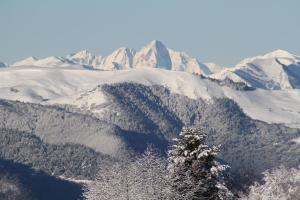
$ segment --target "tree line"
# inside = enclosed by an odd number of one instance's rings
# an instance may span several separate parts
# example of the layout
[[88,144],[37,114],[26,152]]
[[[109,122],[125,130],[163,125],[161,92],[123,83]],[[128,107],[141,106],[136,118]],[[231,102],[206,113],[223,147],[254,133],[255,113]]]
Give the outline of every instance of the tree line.
[[210,146],[206,144],[207,135],[202,129],[184,128],[181,132],[178,139],[175,139],[173,144],[168,152],[168,159],[164,159],[154,147],[148,147],[144,154],[135,158],[124,156],[117,162],[111,163],[100,169],[94,181],[86,185],[83,197],[87,200],[231,200],[235,199],[246,200],[293,200],[300,199],[300,168],[288,170],[283,167],[273,170],[264,173],[264,178],[261,183],[255,183],[248,189],[246,193],[240,193],[232,192],[227,186],[223,173],[229,166],[221,164],[216,158],[220,150],[220,146]]

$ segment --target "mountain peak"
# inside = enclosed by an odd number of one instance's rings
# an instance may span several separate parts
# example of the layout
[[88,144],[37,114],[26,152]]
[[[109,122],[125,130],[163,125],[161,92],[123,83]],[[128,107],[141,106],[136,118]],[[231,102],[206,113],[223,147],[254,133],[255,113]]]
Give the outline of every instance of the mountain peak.
[[27,59],[14,64],[15,65],[31,65],[44,66],[48,65],[58,67],[56,66],[83,65],[88,66],[95,69],[108,70],[124,69],[145,67],[160,68],[177,71],[184,71],[192,73],[203,74],[210,74],[213,72],[208,68],[213,65],[206,65],[201,63],[195,58],[190,57],[186,53],[182,52],[178,52],[174,50],[167,48],[161,41],[157,40],[152,40],[143,47],[138,51],[131,48],[123,47],[117,49],[109,55],[105,56],[98,56],[89,52],[88,50],[83,50],[69,54],[64,57],[50,57],[38,60],[33,57]]
[[67,57],[78,58],[84,58],[92,56],[92,53],[87,50],[82,50],[76,53],[73,53],[67,56]]
[[34,56],[30,56],[30,57],[24,59],[24,61],[36,61],[39,60],[35,57]]
[[159,44],[158,45],[164,44],[160,41],[158,40],[152,40],[150,43],[150,44],[155,45]]
[[165,48],[167,47],[160,41],[158,40],[152,40],[152,41],[145,46],[145,47],[152,48],[153,47],[158,49]]
[[107,70],[116,69],[127,69],[132,67],[133,58],[135,54],[135,51],[132,49],[124,47],[121,47],[116,50],[111,54],[103,58],[101,65],[104,66],[104,69],[109,69]]
[[82,50],[78,52],[75,54],[87,55],[88,54],[92,54],[87,50]]
[[162,67],[166,69],[170,69],[172,68],[172,64],[168,49],[166,47],[163,43],[157,40],[153,40],[140,50],[136,53],[134,63],[135,66],[144,67]]
[[34,62],[38,61],[38,59],[32,56],[29,57],[24,59],[20,61],[18,61],[11,66],[15,66],[28,65],[30,65],[34,64]]
[[53,56],[49,56],[51,57],[47,57],[40,60],[41,61],[51,61],[49,62],[54,61],[63,61],[65,60],[61,57]]
[[266,57],[274,57],[279,58],[277,57],[291,58],[295,57],[294,55],[287,51],[281,49],[277,49],[277,50],[271,52],[264,55]]
[[[246,58],[238,63],[236,66],[237,68],[242,67],[247,64],[250,63],[259,61],[260,63],[261,61],[262,60],[268,60],[281,59],[283,63],[284,62],[292,63],[299,60],[300,60],[300,57],[289,52],[285,50],[279,49],[278,49],[271,52],[267,53],[266,54],[253,57]],[[286,61],[283,61],[284,60]]]

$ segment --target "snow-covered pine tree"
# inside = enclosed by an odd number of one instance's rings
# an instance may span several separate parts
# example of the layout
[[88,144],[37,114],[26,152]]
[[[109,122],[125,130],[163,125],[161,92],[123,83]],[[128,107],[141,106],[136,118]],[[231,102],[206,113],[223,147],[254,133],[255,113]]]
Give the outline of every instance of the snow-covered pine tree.
[[232,195],[219,178],[219,174],[227,167],[220,164],[215,160],[216,156],[219,151],[219,146],[215,146],[209,147],[205,142],[207,136],[202,129],[184,128],[181,132],[178,139],[175,139],[174,144],[168,154],[169,167],[171,174],[172,187],[174,196],[173,199],[188,200],[211,200],[232,199]]

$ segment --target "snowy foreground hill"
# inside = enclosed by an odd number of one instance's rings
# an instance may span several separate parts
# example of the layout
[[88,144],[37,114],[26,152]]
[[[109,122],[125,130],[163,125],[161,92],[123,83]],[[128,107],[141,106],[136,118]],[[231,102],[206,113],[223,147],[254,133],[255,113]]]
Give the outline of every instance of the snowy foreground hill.
[[80,108],[88,109],[92,112],[100,112],[106,107],[102,105],[107,104],[105,95],[100,91],[94,90],[98,85],[114,83],[133,82],[149,85],[161,85],[170,88],[171,92],[183,95],[193,99],[201,98],[208,101],[215,97],[218,98],[228,98],[237,102],[244,112],[252,118],[264,121],[270,123],[283,123],[291,127],[300,127],[300,107],[298,106],[300,102],[300,89],[267,90],[260,88],[254,88],[253,90],[243,91],[234,89],[228,85],[220,84],[216,81],[206,78],[186,72],[171,71],[157,68],[143,68],[112,71],[105,71],[69,68],[26,66],[19,66],[17,67],[9,67],[0,69],[0,86],[1,98],[6,99],[37,103],[50,104],[69,104],[74,105]]
[[[209,134],[209,144],[222,144],[220,159],[231,166],[233,183],[237,188],[258,179],[263,171],[282,165],[293,167],[299,165],[300,141],[300,63],[300,57],[285,51],[279,50],[260,56],[245,59],[233,68],[224,68],[212,63],[202,63],[184,53],[170,49],[158,41],[153,41],[139,50],[121,48],[107,56],[99,56],[83,51],[62,57],[50,57],[42,59],[31,57],[11,65],[0,64],[0,141],[0,159],[17,161],[23,167],[30,166],[43,172],[42,176],[50,175],[67,177],[73,179],[92,179],[98,169],[103,163],[108,162],[120,153],[129,149],[138,152],[143,152],[148,144],[152,144],[164,152],[171,140],[177,136],[183,126],[202,126]],[[0,167],[9,169],[12,164],[5,162]],[[77,187],[63,182],[72,190]]]

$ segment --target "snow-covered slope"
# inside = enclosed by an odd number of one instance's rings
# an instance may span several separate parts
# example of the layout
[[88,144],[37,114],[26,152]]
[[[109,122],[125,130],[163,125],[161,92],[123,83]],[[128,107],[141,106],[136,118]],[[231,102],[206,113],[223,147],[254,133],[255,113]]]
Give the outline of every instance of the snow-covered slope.
[[200,97],[205,99],[209,99],[213,96],[221,96],[222,91],[219,88],[217,84],[208,80],[199,78],[200,77],[186,72],[172,71],[154,68],[147,68],[112,71],[100,71],[79,69],[43,67],[29,66],[22,66],[18,67],[4,68],[0,70],[0,86],[1,98],[14,99],[18,99],[24,101],[30,101],[37,102],[43,99],[53,99],[78,94],[78,92],[85,92],[92,89],[100,84],[109,83],[126,82],[130,81],[148,85],[153,85],[157,84],[166,86],[170,88],[172,92],[182,94],[194,98]]
[[80,63],[76,63],[66,58],[62,57],[51,56],[51,57],[44,58],[42,59],[38,59],[34,57],[30,57],[23,60],[17,62],[11,65],[10,67],[14,67],[33,66],[44,67],[49,68],[47,67],[60,68],[85,68],[85,66]]
[[300,127],[300,90],[296,89],[288,90],[267,90],[259,89],[252,91],[238,91],[225,86],[221,86],[217,83],[186,72],[172,71],[155,68],[145,68],[111,71],[100,71],[79,69],[27,66],[0,68],[0,98],[14,100],[26,101],[26,102],[71,104],[81,108],[87,109],[101,114],[101,110],[107,102],[105,95],[97,86],[107,83],[134,82],[149,85],[162,85],[170,88],[171,92],[187,96],[194,99],[199,98],[210,100],[214,97],[218,98],[227,97],[232,99],[238,103],[241,107],[250,117],[272,123],[284,123],[293,127]]
[[203,63],[209,70],[211,73],[211,74],[220,72],[220,71],[224,69],[225,68],[221,66],[214,63],[208,62],[210,63]]
[[235,66],[234,68],[226,69],[218,73],[212,75],[211,77],[218,79],[223,79],[227,78],[231,79],[235,81],[239,81],[244,82],[251,86],[258,88],[269,89],[285,89],[300,88],[300,57],[292,54],[286,51],[281,50],[277,50],[270,53],[260,56],[245,59]]
[[192,73],[209,75],[210,74],[212,73],[208,67],[204,64],[199,62],[196,58],[189,57],[186,53],[182,52],[178,52],[171,49],[168,50],[171,58],[172,66],[172,70],[177,71],[184,71]]
[[[224,68],[212,63],[202,63],[184,53],[169,49],[163,43],[154,40],[138,51],[127,48],[119,48],[111,54],[104,57],[94,55],[86,50],[63,57],[50,57],[43,59],[38,59],[31,57],[18,62],[9,67],[0,68],[0,98],[42,103],[50,103],[71,104],[83,109],[99,113],[107,102],[107,98],[98,85],[131,81],[147,85],[162,85],[170,88],[171,92],[187,96],[194,99],[199,98],[208,100],[225,97],[230,98],[239,104],[250,117],[272,123],[283,123],[295,127],[300,127],[300,111],[297,106],[300,102],[300,57],[283,50],[277,50],[264,55],[245,59],[233,68]],[[208,75],[212,78],[222,80],[227,78],[237,82],[243,82],[257,89],[253,91],[239,91],[233,87],[229,87],[194,74],[201,74]],[[85,70],[93,68],[101,70]]]
[[27,58],[26,58],[22,60],[18,61],[15,63],[10,66],[22,66],[35,65],[35,63],[36,63],[38,59],[32,56]]
[[231,99],[238,103],[245,113],[249,115],[251,118],[256,119],[270,123],[282,123],[288,126],[293,127],[300,128],[300,106],[299,108],[300,100],[300,89],[286,90],[270,90],[258,89],[254,91],[235,91],[227,88],[224,90],[225,96]]
[[127,69],[132,67],[133,58],[135,54],[135,50],[127,48],[119,48],[111,54],[107,56],[103,57],[104,56],[97,56],[91,53],[86,50],[81,51],[77,53],[69,54],[66,58],[74,63],[86,65],[93,67],[94,69],[107,70]]
[[43,59],[37,60],[34,64],[34,65],[39,66],[50,66],[59,67],[72,65],[73,63],[70,62],[64,58],[60,57],[50,56],[52,57],[48,57]]

